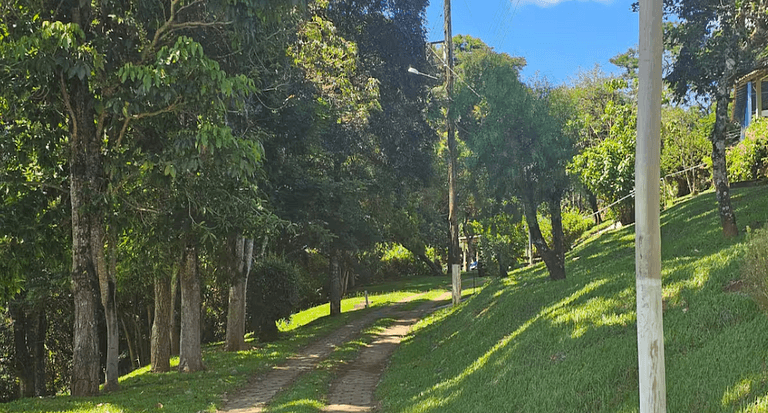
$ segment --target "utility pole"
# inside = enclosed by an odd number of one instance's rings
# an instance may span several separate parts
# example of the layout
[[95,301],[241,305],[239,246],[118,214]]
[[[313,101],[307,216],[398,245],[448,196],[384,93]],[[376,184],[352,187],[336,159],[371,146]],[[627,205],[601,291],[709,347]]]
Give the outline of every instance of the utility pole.
[[453,76],[453,51],[452,40],[451,7],[450,0],[444,0],[444,32],[445,36],[444,51],[446,78],[446,88],[448,100],[446,111],[447,141],[449,155],[448,166],[449,208],[449,229],[450,239],[448,259],[449,268],[451,272],[453,305],[458,305],[461,301],[460,254],[456,200],[456,182],[457,178],[456,163],[456,147],[455,132],[450,113],[450,109],[452,102]]
[[662,0],[640,0],[639,17],[639,77],[636,162],[635,169],[636,195],[635,199],[636,217],[636,269],[637,319],[640,413],[666,413],[666,393],[662,311],[661,254],[659,192],[662,58]]

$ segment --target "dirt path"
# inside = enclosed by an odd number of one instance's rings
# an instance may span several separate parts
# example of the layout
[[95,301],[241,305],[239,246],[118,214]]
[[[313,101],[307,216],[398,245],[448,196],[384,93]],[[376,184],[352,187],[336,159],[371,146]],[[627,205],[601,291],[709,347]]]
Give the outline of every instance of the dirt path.
[[[398,311],[395,315],[397,321],[379,334],[377,339],[360,352],[356,360],[341,369],[339,376],[331,386],[331,391],[328,398],[329,404],[323,411],[336,413],[355,412],[370,412],[376,407],[374,392],[389,358],[414,324],[425,315],[435,309],[435,302],[428,302],[414,310],[406,311]],[[439,297],[437,302],[451,298],[451,293],[447,292]]]
[[[353,321],[338,329],[329,335],[307,346],[283,365],[273,367],[269,372],[255,377],[250,381],[249,385],[224,400],[225,407],[218,413],[258,413],[263,411],[263,407],[282,389],[288,386],[300,375],[316,368],[321,361],[328,357],[335,347],[342,345],[356,336],[360,335],[365,328],[381,318],[394,314],[402,319],[402,312],[398,311],[396,306],[389,306],[373,312]],[[404,303],[420,298],[424,293],[407,297],[398,303]],[[434,302],[429,302],[420,307],[430,306],[434,306]],[[370,389],[370,396],[368,400],[372,400],[373,389]],[[402,320],[398,320],[395,326],[400,326]],[[400,336],[407,333],[409,325]],[[365,352],[376,346],[372,344]],[[372,386],[378,382],[378,375]],[[384,359],[393,351],[394,346]],[[380,334],[387,334],[388,329]],[[347,386],[332,386],[334,388]],[[367,411],[365,410],[350,410],[354,411]]]

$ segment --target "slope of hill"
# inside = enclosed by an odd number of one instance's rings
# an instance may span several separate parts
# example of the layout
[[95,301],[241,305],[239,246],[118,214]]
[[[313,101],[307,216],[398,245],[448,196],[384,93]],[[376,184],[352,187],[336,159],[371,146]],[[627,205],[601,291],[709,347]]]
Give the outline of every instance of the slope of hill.
[[[634,253],[634,225],[589,240],[567,255],[567,281],[550,282],[542,265],[515,271],[507,278],[500,279],[457,308],[446,309],[421,322],[396,353],[377,393],[385,412],[633,412],[638,410]],[[722,239],[714,194],[710,191],[662,212],[662,248],[664,319],[668,412],[768,412],[768,319],[740,288],[739,264],[744,251],[745,227],[764,226],[768,217],[768,187],[737,189],[732,194],[741,236],[730,240]]]

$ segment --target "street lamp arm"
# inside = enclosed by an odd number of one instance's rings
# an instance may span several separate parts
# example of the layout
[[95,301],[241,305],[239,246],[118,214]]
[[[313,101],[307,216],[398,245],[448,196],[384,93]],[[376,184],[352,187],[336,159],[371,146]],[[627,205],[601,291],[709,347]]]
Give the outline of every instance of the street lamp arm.
[[411,66],[409,66],[407,70],[408,72],[409,73],[424,76],[430,78],[430,79],[439,80],[437,77],[421,72],[415,68],[414,68]]

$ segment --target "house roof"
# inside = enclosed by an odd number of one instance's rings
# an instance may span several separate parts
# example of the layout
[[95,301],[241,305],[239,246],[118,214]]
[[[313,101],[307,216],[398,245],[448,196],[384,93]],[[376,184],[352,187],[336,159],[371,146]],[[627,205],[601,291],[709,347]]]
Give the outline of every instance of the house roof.
[[768,76],[768,67],[764,66],[760,68],[752,71],[742,77],[737,79],[735,83],[735,87],[738,88],[748,82],[753,81],[757,79],[761,79]]

